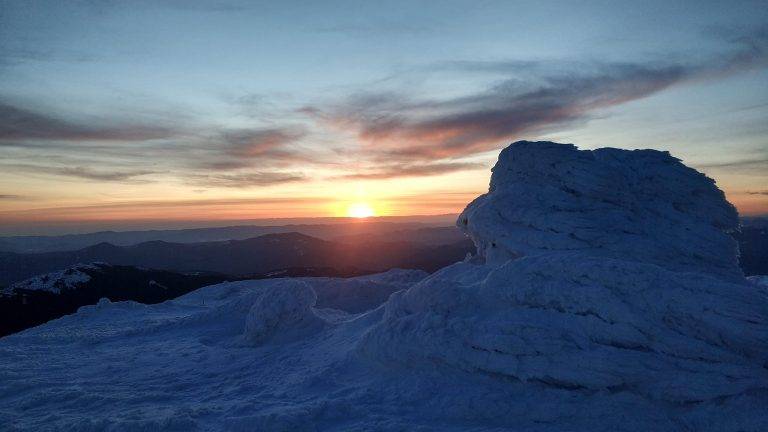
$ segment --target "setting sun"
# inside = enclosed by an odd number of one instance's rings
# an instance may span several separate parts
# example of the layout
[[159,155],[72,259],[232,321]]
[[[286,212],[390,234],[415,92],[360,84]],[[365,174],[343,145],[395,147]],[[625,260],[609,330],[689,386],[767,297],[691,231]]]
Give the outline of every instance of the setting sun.
[[355,218],[363,218],[370,217],[376,215],[373,209],[368,203],[353,203],[348,207],[347,212],[347,216]]

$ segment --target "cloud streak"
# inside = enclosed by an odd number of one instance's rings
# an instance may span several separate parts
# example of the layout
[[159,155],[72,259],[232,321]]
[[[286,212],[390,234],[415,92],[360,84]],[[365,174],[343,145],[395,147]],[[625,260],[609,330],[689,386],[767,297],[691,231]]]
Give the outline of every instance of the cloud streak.
[[197,164],[200,168],[219,170],[227,170],[251,167],[255,164],[262,165],[283,165],[293,162],[307,160],[307,154],[292,146],[298,142],[306,133],[303,129],[296,127],[277,127],[271,128],[242,129],[225,131],[219,134],[212,140],[205,142],[202,147],[208,153]]
[[[159,126],[105,127],[85,127],[77,123],[60,120],[54,116],[37,112],[0,102],[0,148],[15,152],[17,163],[4,164],[8,168],[33,174],[46,174],[102,182],[147,183],[152,180],[145,177],[162,172],[171,173],[182,182],[200,184],[210,187],[243,188],[292,182],[305,179],[304,174],[272,172],[276,167],[286,167],[299,162],[311,163],[312,155],[295,145],[306,134],[302,128],[293,126],[231,129],[209,126],[208,134],[191,128],[172,128]],[[160,171],[140,168],[146,164],[147,158],[155,160],[152,164],[163,167]],[[40,159],[41,152],[46,152],[45,162]],[[71,164],[62,167],[64,159]],[[49,163],[57,158],[59,163]]]
[[762,30],[749,37],[735,38],[736,47],[730,53],[709,61],[693,64],[685,61],[642,64],[626,63],[567,65],[569,72],[562,72],[557,66],[531,62],[474,63],[466,62],[448,66],[464,72],[503,72],[513,75],[513,71],[543,73],[532,87],[513,76],[474,94],[446,99],[415,99],[404,94],[367,92],[355,94],[338,104],[327,107],[313,105],[304,107],[303,112],[336,128],[355,133],[367,151],[380,154],[384,158],[395,158],[407,161],[436,160],[463,157],[494,149],[502,142],[550,131],[588,120],[600,110],[650,96],[670,87],[698,80],[712,79],[766,64],[768,45],[768,32]]
[[246,172],[244,173],[222,174],[203,174],[190,176],[192,183],[200,186],[213,187],[236,188],[245,188],[269,186],[301,181],[306,179],[304,175],[300,173],[268,172]]
[[374,180],[409,177],[421,177],[441,175],[462,171],[485,168],[485,165],[477,163],[457,162],[448,162],[446,163],[435,163],[431,164],[403,166],[399,165],[393,165],[357,173],[340,176],[339,178],[359,180]]
[[768,158],[762,157],[756,157],[758,158],[736,160],[732,161],[699,165],[698,168],[704,169],[723,170],[737,170],[743,173],[753,173],[751,172],[763,173],[768,171]]
[[120,125],[105,127],[86,126],[63,120],[47,114],[37,112],[0,101],[0,141],[17,140],[34,140],[89,141],[93,140],[116,141],[140,141],[164,138],[174,135],[174,131],[166,127],[147,125]]
[[94,169],[83,166],[70,167],[37,165],[29,164],[5,164],[0,166],[7,168],[35,174],[43,174],[105,182],[138,183],[145,183],[149,180],[140,178],[141,177],[160,173],[158,171],[144,170],[102,170]]

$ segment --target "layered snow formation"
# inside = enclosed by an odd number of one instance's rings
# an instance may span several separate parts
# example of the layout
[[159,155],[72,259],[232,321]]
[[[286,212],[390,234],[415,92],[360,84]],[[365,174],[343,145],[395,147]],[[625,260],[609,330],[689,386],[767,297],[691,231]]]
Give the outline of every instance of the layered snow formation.
[[[84,307],[76,314],[0,340],[0,423],[14,429],[130,430],[391,431],[768,431],[768,291],[756,281],[749,281],[737,270],[737,250],[728,232],[736,228],[735,212],[712,181],[663,152],[608,149],[581,151],[568,144],[518,142],[504,150],[494,170],[489,192],[469,205],[457,222],[478,245],[478,255],[429,275],[401,270],[353,279],[309,278],[233,282],[207,287],[163,304],[149,306],[123,302]],[[381,306],[376,302],[383,292],[392,293]]]
[[742,278],[737,259],[737,243],[728,233],[738,228],[738,214],[711,179],[684,165],[666,152],[651,150],[630,151],[612,148],[582,151],[572,145],[521,141],[509,146],[501,152],[491,178],[489,192],[473,201],[460,216],[458,224],[476,243],[480,257],[491,263],[501,264],[510,258],[545,254],[557,251],[575,251],[581,256],[589,255],[653,264],[675,271],[693,271],[725,276],[737,280]]
[[75,289],[90,280],[89,272],[101,270],[101,266],[108,265],[101,263],[95,263],[91,264],[79,264],[60,271],[53,272],[33,277],[10,285],[4,288],[0,291],[0,295],[5,294],[9,295],[19,290],[42,291],[46,291],[54,293],[59,293],[64,290]]

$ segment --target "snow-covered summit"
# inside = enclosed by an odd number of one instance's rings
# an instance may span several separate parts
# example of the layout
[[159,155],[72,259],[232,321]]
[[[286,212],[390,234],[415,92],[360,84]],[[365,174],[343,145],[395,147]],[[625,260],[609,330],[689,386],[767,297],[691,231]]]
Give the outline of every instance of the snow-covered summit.
[[19,290],[38,291],[46,291],[54,293],[60,293],[61,291],[75,289],[91,280],[90,272],[101,271],[110,265],[105,263],[92,263],[90,264],[77,264],[66,269],[40,275],[18,282],[12,284],[4,288],[0,291],[0,295],[11,295]]
[[555,251],[576,251],[580,254],[616,258],[658,265],[670,270],[704,272],[734,278],[743,276],[738,266],[736,241],[727,233],[738,228],[738,213],[710,178],[686,166],[666,152],[651,150],[630,151],[612,148],[581,150],[574,146],[547,142],[518,141],[503,150],[494,168],[488,193],[474,200],[459,217],[457,223],[476,243],[480,257],[491,263],[502,263],[512,257],[538,255]]

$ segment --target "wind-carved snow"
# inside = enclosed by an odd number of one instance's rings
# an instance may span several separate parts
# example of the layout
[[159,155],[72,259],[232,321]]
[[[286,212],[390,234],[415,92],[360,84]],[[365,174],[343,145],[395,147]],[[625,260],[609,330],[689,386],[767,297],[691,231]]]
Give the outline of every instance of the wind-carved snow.
[[[351,279],[311,278],[232,282],[204,288],[169,302],[148,306],[129,302],[107,303],[81,308],[80,312],[0,341],[0,423],[18,429],[174,429],[291,431],[295,430],[750,431],[768,431],[768,296],[763,285],[747,281],[737,268],[737,249],[728,232],[736,227],[736,213],[712,181],[663,152],[608,149],[581,151],[570,145],[521,142],[504,149],[494,170],[489,192],[471,203],[457,221],[479,246],[477,256],[430,274],[402,271]],[[393,293],[380,307],[382,293]]]
[[539,255],[556,251],[576,251],[582,256],[588,255],[655,264],[673,271],[694,271],[743,279],[737,260],[737,243],[728,233],[738,228],[738,214],[711,179],[684,165],[666,152],[651,150],[630,151],[612,148],[583,151],[572,145],[521,141],[502,150],[492,175],[489,192],[470,203],[459,218],[458,224],[476,243],[479,255],[490,263],[500,264],[513,257]]

